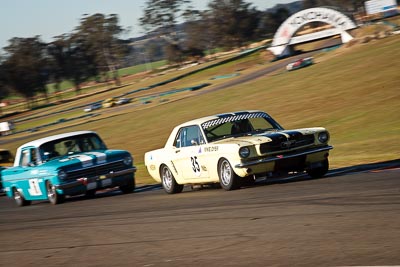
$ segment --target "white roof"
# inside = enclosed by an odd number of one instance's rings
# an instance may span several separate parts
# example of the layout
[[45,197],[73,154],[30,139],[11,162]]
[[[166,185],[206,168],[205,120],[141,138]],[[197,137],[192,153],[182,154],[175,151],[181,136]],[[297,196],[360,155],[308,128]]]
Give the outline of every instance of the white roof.
[[213,115],[200,118],[189,121],[176,126],[172,131],[165,145],[165,147],[173,146],[172,145],[175,139],[176,135],[180,128],[193,125],[200,125],[200,128],[203,123],[205,123],[214,120],[222,120],[227,117],[245,115],[245,114],[258,113],[262,113],[266,114],[265,112],[258,110],[245,110],[241,111],[231,112]]
[[25,147],[33,146],[34,147],[38,147],[47,142],[56,140],[68,137],[73,136],[84,134],[96,133],[92,131],[75,131],[77,132],[72,132],[66,133],[50,136],[32,141],[24,144],[19,147],[18,147],[15,158],[14,165],[14,166],[18,166],[21,154],[21,149]]
[[200,125],[205,122],[215,119],[218,119],[225,115],[229,115],[234,116],[243,113],[247,112],[250,113],[258,113],[260,112],[265,113],[264,111],[256,110],[242,110],[244,111],[239,111],[224,113],[208,116],[192,120],[181,124],[176,127],[180,128],[184,126],[195,125]]
[[35,147],[39,147],[41,145],[50,141],[52,141],[68,137],[73,136],[84,134],[96,133],[92,131],[75,131],[77,132],[72,132],[55,135],[42,138],[34,140],[24,144],[17,149],[19,149],[23,147],[31,146]]

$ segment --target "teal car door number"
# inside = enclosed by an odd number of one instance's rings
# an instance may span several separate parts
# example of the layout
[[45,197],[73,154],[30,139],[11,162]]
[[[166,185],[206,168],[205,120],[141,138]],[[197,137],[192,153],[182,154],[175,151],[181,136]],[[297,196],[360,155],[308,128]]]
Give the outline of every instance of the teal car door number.
[[28,191],[31,196],[39,196],[43,194],[40,188],[40,187],[39,183],[43,182],[42,179],[30,179],[29,182],[29,186]]

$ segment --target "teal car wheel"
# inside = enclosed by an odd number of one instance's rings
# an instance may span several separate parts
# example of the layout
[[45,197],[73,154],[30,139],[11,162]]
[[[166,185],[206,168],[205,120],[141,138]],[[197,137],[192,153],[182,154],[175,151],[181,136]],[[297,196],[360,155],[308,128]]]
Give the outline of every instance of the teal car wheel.
[[49,200],[51,204],[55,205],[64,202],[65,198],[65,196],[61,194],[57,193],[56,189],[54,185],[52,185],[50,181],[47,181],[46,183],[46,187],[48,200]]
[[128,194],[133,192],[135,188],[135,182],[134,178],[130,179],[129,178],[128,182],[124,185],[119,186],[119,187],[123,194]]
[[15,188],[13,188],[13,197],[17,205],[21,207],[23,206],[27,206],[31,204],[31,202],[30,200],[26,200],[22,194]]
[[92,190],[87,190],[85,193],[85,197],[88,198],[94,198],[96,194],[96,190],[94,189]]

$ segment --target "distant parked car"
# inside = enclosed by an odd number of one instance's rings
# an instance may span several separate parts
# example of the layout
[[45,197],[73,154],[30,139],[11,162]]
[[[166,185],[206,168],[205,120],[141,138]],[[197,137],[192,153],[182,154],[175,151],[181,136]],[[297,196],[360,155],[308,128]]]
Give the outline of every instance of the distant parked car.
[[[13,163],[14,159],[13,156],[9,150],[4,149],[0,149],[0,173],[1,171],[1,170],[6,168],[7,167],[11,167]],[[3,192],[3,190],[1,178],[1,173],[0,175],[0,192]]]
[[102,107],[105,108],[113,107],[116,103],[115,99],[113,98],[107,98],[109,99],[105,99],[102,104]]
[[4,122],[0,122],[0,136],[4,135],[8,135],[12,133],[13,133],[13,132],[15,128],[14,123],[11,121],[6,121]]
[[4,149],[0,149],[0,166],[7,166],[5,167],[11,166],[14,160],[14,158],[12,154],[9,150]]
[[333,147],[328,145],[329,133],[325,128],[319,127],[285,130],[272,118],[263,111],[240,111],[201,118],[184,123],[175,127],[169,137],[164,147],[145,153],[145,165],[149,173],[157,182],[161,182],[164,189],[167,193],[178,193],[182,191],[185,184],[196,184],[219,183],[224,190],[231,190],[240,188],[243,182],[250,182],[257,178],[271,177],[306,172],[312,177],[321,177],[327,173],[329,166],[328,159],[329,151]]
[[130,102],[131,100],[131,98],[119,98],[116,102],[117,105],[125,104]]
[[83,110],[86,112],[88,112],[99,109],[103,106],[102,105],[101,103],[96,103],[92,104],[88,107]]
[[288,64],[286,67],[287,70],[290,71],[305,67],[313,64],[313,57],[309,57],[305,58],[302,58],[294,62]]
[[129,151],[108,149],[101,139],[94,131],[79,131],[51,136],[32,141],[21,146],[17,150],[13,167],[1,170],[1,179],[7,196],[14,199],[18,206],[30,205],[33,200],[48,200],[53,204],[62,203],[67,195],[73,196],[82,194],[93,196],[97,190],[118,186],[123,193],[131,193],[135,188],[134,172],[136,168],[133,164],[133,159]]

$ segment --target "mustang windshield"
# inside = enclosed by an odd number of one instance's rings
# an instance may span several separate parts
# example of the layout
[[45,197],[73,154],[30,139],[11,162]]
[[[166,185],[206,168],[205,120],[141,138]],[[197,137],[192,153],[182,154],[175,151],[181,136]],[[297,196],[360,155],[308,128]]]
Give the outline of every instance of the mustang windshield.
[[42,158],[46,161],[56,157],[74,154],[74,153],[87,152],[95,150],[102,150],[107,149],[105,145],[100,138],[100,137],[95,134],[85,134],[81,135],[72,136],[52,141],[45,143],[40,146],[40,154]]
[[235,137],[254,134],[261,132],[277,130],[284,130],[281,126],[265,113],[259,112],[255,113],[248,113],[237,115],[221,116],[221,118],[216,119],[203,123],[202,127],[206,135],[208,142],[216,141],[217,140],[226,138]]

